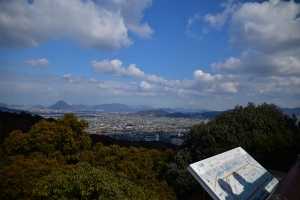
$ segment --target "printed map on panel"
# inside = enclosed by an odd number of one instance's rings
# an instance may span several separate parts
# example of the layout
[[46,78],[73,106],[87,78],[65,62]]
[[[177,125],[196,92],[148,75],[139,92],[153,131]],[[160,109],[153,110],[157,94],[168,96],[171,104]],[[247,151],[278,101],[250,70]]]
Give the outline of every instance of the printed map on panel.
[[246,151],[239,147],[234,149],[210,158],[191,164],[188,168],[189,171],[214,199],[226,200],[249,199],[265,199],[278,183],[278,180],[275,178],[246,152]]

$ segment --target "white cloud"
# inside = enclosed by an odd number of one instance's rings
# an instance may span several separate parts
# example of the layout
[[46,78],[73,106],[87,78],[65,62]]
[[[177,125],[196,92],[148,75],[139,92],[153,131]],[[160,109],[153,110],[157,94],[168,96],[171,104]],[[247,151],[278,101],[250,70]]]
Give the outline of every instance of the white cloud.
[[220,85],[223,90],[224,91],[230,93],[237,93],[238,91],[236,88],[237,85],[239,85],[239,83],[225,82],[223,83],[220,84]]
[[126,69],[122,68],[122,62],[119,60],[117,59],[109,61],[110,60],[104,60],[100,62],[94,61],[91,62],[93,71],[96,73],[101,73],[108,74],[116,76],[118,76],[124,73]]
[[281,76],[292,76],[296,75],[300,76],[300,60],[299,56],[295,55],[286,56],[282,54],[266,55],[260,51],[255,53],[242,53],[242,55],[238,57],[231,57],[225,60],[225,62],[215,62],[211,64],[212,69],[217,72],[228,74],[255,74],[258,76],[270,76],[274,75]]
[[225,8],[224,9],[223,12],[216,14],[218,15],[207,14],[205,15],[204,19],[207,23],[208,21],[212,27],[219,29],[227,22],[227,20],[232,12],[235,10],[236,5],[232,5],[232,1],[228,1],[228,3],[222,4],[220,5]]
[[293,1],[292,0],[288,2],[280,0],[273,0],[260,3],[256,2],[251,2],[232,4],[232,0],[221,6],[225,9],[216,15],[208,14],[204,17],[205,21],[209,22],[211,26],[218,29],[222,28],[225,23],[229,23],[229,28],[228,30],[231,43],[253,50],[263,52],[267,54],[282,53],[290,54],[295,52],[299,54],[300,50],[300,19],[298,16],[300,12],[300,4]]
[[148,83],[146,81],[142,81],[140,85],[142,89],[147,90],[152,88],[152,86]]
[[296,53],[294,52],[300,53],[300,18],[296,16],[300,13],[300,4],[293,1],[288,2],[282,1],[267,1],[262,3],[251,2],[242,4],[241,6],[232,13],[232,16],[229,21],[229,29],[230,41],[235,44],[267,53]]
[[130,77],[152,82],[158,83],[163,85],[172,86],[179,85],[180,81],[176,80],[172,80],[170,81],[166,80],[162,77],[158,77],[155,75],[146,74],[138,68],[137,68],[135,64],[130,64],[128,68],[123,67],[123,63],[119,60],[118,59],[110,60],[106,60],[108,59],[99,62],[95,61],[91,61],[92,66],[92,70],[96,73],[101,73],[110,75],[115,76],[121,76]]
[[141,37],[148,37],[154,32],[152,28],[149,26],[147,22],[140,24],[139,21],[143,18],[143,14],[142,11],[146,8],[150,7],[152,3],[152,0],[138,0],[140,1],[134,0],[128,0],[124,5],[123,9],[121,10],[121,14],[124,18],[124,20],[129,30]]
[[213,77],[209,74],[201,72],[203,71],[201,70],[198,70],[194,71],[193,75],[194,79],[198,80],[207,81],[213,81]]
[[46,58],[40,58],[42,59],[38,59],[34,60],[33,59],[29,60],[27,60],[26,59],[25,64],[33,67],[47,67],[51,64],[50,63]]
[[136,34],[140,37],[144,37],[148,38],[154,32],[152,28],[150,27],[149,26],[147,22],[140,24],[140,21],[143,17],[144,16],[142,11],[147,8],[149,8],[152,4],[152,0],[138,0],[140,1],[134,0],[97,0],[99,3],[112,12],[119,12],[128,30]]
[[84,1],[78,0],[37,0],[29,4],[27,0],[21,0],[19,1],[0,1],[0,17],[1,37],[0,44],[12,47],[23,47],[36,46],[46,41],[51,38],[59,39],[65,37],[73,39],[83,46],[95,48],[101,51],[118,49],[118,48],[132,44],[132,40],[128,36],[128,31],[135,33],[141,37],[148,37],[154,32],[147,23],[139,24],[143,16],[143,10],[151,5],[152,0],[145,0],[137,1],[133,0],[121,1],[96,1],[88,0]]
[[210,65],[214,71],[223,74],[252,74],[258,77],[278,76],[300,76],[300,18],[298,16],[300,12],[300,4],[293,1],[288,2],[275,0],[260,3],[254,2],[249,2],[241,4],[233,4],[224,8],[224,11],[216,15],[209,15],[216,20],[222,18],[218,26],[210,20],[212,26],[219,28],[227,21],[229,25],[228,30],[231,44],[241,47],[244,49],[240,56],[227,58],[223,61],[214,62]]
[[135,64],[131,64],[127,69],[124,74],[127,76],[132,77],[136,77],[141,78],[145,77],[145,73],[139,69],[135,67],[137,66]]

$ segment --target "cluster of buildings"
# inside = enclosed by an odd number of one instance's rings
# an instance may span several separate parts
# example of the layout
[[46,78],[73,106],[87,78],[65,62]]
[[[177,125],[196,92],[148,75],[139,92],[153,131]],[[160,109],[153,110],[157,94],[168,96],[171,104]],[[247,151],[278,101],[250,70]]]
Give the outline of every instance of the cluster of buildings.
[[180,145],[186,140],[191,128],[196,124],[200,124],[202,120],[193,118],[179,118],[157,117],[140,117],[129,115],[122,113],[100,113],[96,116],[85,117],[83,118],[89,122],[89,127],[88,131],[92,134],[103,134],[108,135],[113,138],[121,140],[136,141],[161,141],[178,145]]
[[177,145],[181,145],[187,138],[188,132],[186,133],[178,133],[180,134],[172,133],[167,133],[159,132],[157,133],[141,133],[137,134],[133,133],[127,133],[113,134],[109,134],[109,136],[115,139],[121,140],[134,141],[161,141]]
[[[165,117],[143,116],[135,116],[129,113],[119,112],[97,112],[93,111],[89,112],[85,111],[86,112],[72,112],[80,119],[84,119],[89,123],[89,127],[87,130],[90,134],[107,135],[113,138],[121,140],[136,141],[160,141],[177,145],[180,145],[186,140],[191,128],[196,124],[202,123],[203,119],[193,118],[177,118]],[[49,118],[51,117],[56,119],[61,117],[67,112],[56,112],[44,112],[38,113],[44,117]]]

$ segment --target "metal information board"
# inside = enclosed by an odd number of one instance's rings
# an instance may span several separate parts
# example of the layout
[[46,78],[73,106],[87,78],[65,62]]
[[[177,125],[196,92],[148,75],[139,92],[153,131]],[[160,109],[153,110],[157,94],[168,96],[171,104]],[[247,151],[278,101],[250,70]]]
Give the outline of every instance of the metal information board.
[[274,177],[255,160],[244,150],[240,147],[234,149],[195,163],[189,165],[188,170],[194,177],[210,195],[214,200],[234,200],[245,199],[249,200],[260,199],[266,199],[278,183],[278,180]]

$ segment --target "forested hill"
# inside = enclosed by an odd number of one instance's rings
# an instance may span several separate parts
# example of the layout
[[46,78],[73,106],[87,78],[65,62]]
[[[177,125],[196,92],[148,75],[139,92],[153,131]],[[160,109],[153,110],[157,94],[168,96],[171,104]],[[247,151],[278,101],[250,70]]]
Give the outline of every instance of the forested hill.
[[200,113],[190,113],[174,112],[170,113],[162,109],[157,109],[159,110],[150,110],[140,111],[130,115],[143,117],[147,116],[150,117],[161,117],[180,118],[195,118],[212,119],[214,118],[218,115],[222,114],[225,111],[211,111]]
[[161,109],[157,109],[159,110],[152,110],[140,111],[134,114],[134,115],[139,116],[147,116],[158,117],[162,117],[170,113],[168,113],[168,112]]
[[[29,113],[25,113],[24,111],[19,111],[20,114],[14,113],[16,112],[11,112],[11,110],[7,110],[10,112],[2,111],[0,108],[0,139],[2,145],[2,142],[3,144],[4,138],[8,137],[9,133],[10,133],[15,130],[20,130],[25,133],[29,132],[30,128],[36,123],[44,118],[38,115],[33,115]],[[50,118],[51,119],[45,119],[49,121],[54,121],[54,119]]]

